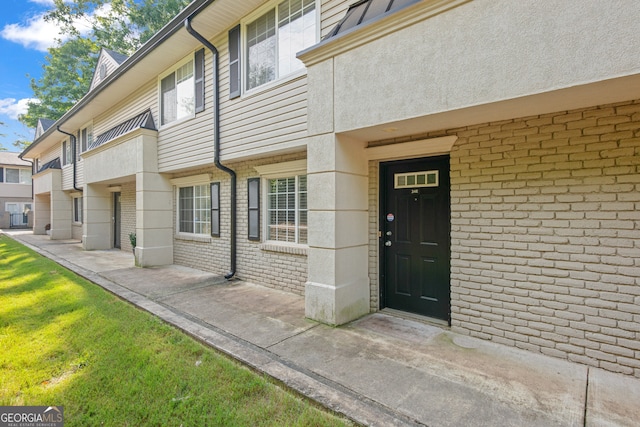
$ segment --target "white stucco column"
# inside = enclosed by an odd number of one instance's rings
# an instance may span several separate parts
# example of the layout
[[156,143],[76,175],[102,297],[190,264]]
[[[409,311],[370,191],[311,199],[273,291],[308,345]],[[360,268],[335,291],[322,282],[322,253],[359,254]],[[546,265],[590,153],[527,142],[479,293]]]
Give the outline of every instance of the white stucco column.
[[54,240],[72,239],[72,225],[73,201],[69,194],[65,193],[61,188],[61,181],[55,181],[50,194],[50,205],[51,221],[50,238]]
[[42,235],[46,234],[45,225],[50,224],[51,218],[51,211],[50,194],[48,193],[46,194],[38,194],[34,195],[34,206],[33,233],[36,235]]
[[84,189],[83,196],[84,224],[83,222],[83,248],[87,250],[110,249],[112,246],[113,233],[112,218],[113,214],[112,199],[112,194],[105,185],[97,184],[87,184]]
[[305,287],[305,313],[308,318],[333,325],[340,325],[355,319],[369,312],[368,245],[368,173],[363,143],[330,134],[326,134],[309,138],[307,163],[309,198],[309,230],[308,281]]
[[138,266],[144,267],[173,264],[173,188],[169,180],[161,174],[152,172],[138,172],[136,176],[136,228],[137,244],[135,250],[136,262]]

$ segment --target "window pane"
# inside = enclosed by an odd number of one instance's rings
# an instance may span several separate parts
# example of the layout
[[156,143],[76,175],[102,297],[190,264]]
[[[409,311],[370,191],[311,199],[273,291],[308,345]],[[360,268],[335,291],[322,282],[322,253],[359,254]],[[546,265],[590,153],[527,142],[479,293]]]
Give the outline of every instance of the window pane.
[[162,113],[162,124],[166,124],[176,120],[177,115],[176,106],[176,100],[175,73],[173,73],[161,80],[161,91]]
[[25,184],[31,184],[32,171],[29,169],[21,169],[20,168],[19,173],[20,178],[19,179],[20,183]]
[[301,176],[297,178],[293,177],[276,179],[269,180],[269,194],[267,194],[268,205],[267,220],[267,228],[268,234],[267,239],[280,241],[306,243],[307,239],[306,226],[307,210],[306,180],[306,176]]
[[209,185],[201,185],[193,187],[194,193],[194,233],[199,234],[210,234],[210,223],[211,213],[210,196],[209,198],[210,190]]
[[194,114],[195,96],[195,89],[193,69],[193,62],[189,62],[176,70],[176,120],[178,120],[190,116]]
[[248,25],[247,26],[247,88],[251,89],[275,79],[276,75],[276,53],[275,8]]
[[19,169],[12,169],[8,168],[5,170],[6,176],[6,182],[9,183],[18,183],[20,182],[20,178]]
[[193,187],[185,187],[179,189],[179,231],[184,232],[193,233]]
[[316,39],[316,23],[315,0],[284,0],[278,7],[279,24],[278,25],[278,50],[279,54],[278,63],[279,68],[278,72],[279,76],[283,76],[299,69],[303,68],[303,63],[296,58],[296,53],[314,44]]

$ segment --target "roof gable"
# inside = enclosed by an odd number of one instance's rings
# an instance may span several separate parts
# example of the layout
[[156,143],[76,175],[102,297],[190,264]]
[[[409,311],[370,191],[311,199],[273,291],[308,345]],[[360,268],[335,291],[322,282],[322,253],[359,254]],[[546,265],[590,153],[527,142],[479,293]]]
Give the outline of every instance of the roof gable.
[[34,138],[34,140],[36,140],[48,129],[55,123],[55,121],[50,119],[44,118],[39,118],[38,121]]
[[93,90],[98,85],[121,64],[128,58],[127,56],[108,49],[102,48],[98,59],[90,87],[89,91]]

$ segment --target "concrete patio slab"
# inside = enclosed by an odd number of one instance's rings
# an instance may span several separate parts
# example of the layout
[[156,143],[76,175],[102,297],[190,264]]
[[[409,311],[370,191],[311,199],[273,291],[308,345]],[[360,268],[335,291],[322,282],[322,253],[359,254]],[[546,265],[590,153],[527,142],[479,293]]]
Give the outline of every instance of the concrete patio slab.
[[603,427],[636,426],[640,425],[640,381],[636,378],[592,368],[589,372],[589,379],[585,426],[592,427]]
[[[324,326],[313,329],[270,348],[273,352],[330,380],[343,385],[385,406],[427,425],[449,426],[474,425],[537,426],[583,426],[586,367],[555,359],[452,334],[438,327],[377,313],[370,315],[343,328],[334,329]],[[413,336],[407,341],[407,333]]]
[[535,353],[453,333],[448,328],[420,319],[383,312],[374,313],[342,327],[334,328],[304,319],[304,297],[237,280],[229,282],[209,273],[176,265],[143,269],[134,267],[132,254],[120,251],[84,251],[76,241],[52,241],[46,236],[8,232],[11,236],[73,271],[215,348],[361,424],[387,426],[423,425],[442,426],[640,426],[640,379],[604,371]]

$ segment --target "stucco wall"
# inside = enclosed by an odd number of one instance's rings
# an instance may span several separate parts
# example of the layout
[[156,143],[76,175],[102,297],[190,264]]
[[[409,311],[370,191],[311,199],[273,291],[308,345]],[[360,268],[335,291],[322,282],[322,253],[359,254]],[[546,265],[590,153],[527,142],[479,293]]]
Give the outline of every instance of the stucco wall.
[[[640,43],[640,36],[635,24],[640,18],[640,10],[634,0],[587,2],[580,0],[550,1],[474,0],[393,33],[335,57],[333,75],[335,86],[333,93],[335,130],[341,132],[411,118],[527,96],[638,73],[640,66],[635,50]],[[310,121],[315,111],[310,104]],[[415,6],[419,12],[425,7]]]
[[121,246],[121,250],[128,252],[132,252],[132,247],[130,243],[129,234],[136,232],[136,184],[135,181],[123,184],[122,183],[121,198]]

